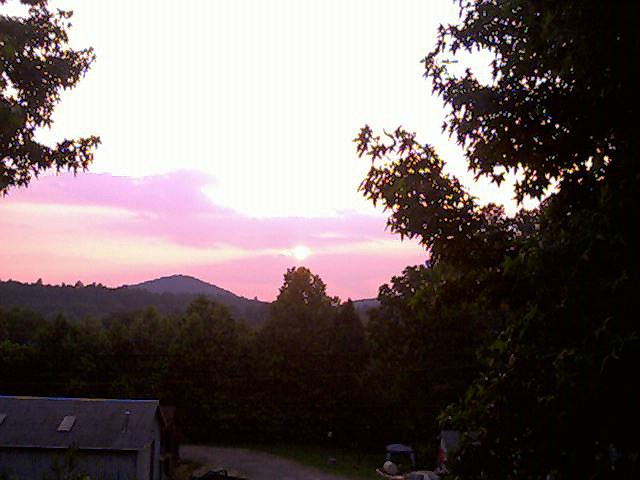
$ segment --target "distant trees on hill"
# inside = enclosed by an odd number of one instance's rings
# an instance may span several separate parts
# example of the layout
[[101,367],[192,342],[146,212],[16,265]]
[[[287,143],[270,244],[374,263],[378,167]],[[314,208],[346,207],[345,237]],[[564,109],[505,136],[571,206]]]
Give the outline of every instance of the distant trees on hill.
[[[60,313],[73,322],[89,316],[101,318],[111,314],[130,312],[152,306],[160,313],[164,315],[178,314],[186,311],[187,306],[198,295],[187,293],[153,293],[143,289],[122,287],[113,289],[95,283],[85,286],[79,281],[74,286],[66,285],[43,285],[41,281],[31,284],[22,283],[14,281],[0,282],[0,306],[7,308],[15,307],[26,308],[50,318]],[[225,305],[237,319],[246,321],[248,325],[254,327],[263,324],[268,315],[268,303],[255,300],[250,300],[229,293],[215,297],[218,301]]]

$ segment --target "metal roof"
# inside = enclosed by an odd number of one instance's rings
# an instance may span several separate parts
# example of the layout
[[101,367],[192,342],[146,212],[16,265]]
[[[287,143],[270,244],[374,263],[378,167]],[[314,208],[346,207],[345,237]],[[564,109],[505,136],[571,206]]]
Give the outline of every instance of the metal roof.
[[[0,447],[67,448],[73,446],[83,449],[120,450],[139,450],[151,441],[154,419],[157,415],[159,403],[157,400],[131,400],[42,397],[22,397],[0,396],[0,414],[6,415],[0,426]],[[57,431],[65,417],[75,417],[75,421],[70,431]]]

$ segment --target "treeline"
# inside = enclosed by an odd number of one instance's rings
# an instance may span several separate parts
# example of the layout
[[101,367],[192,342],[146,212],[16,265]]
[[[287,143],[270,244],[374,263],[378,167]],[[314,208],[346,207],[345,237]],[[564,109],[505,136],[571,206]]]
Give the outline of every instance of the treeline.
[[226,307],[202,296],[191,303],[184,314],[163,315],[153,308],[113,315],[101,320],[90,317],[72,323],[60,314],[52,322],[32,311],[14,308],[0,312],[0,389],[4,394],[133,398],[153,397],[177,407],[179,425],[186,438],[203,441],[268,441],[279,440],[325,442],[330,430],[335,444],[380,448],[381,442],[414,441],[435,445],[437,412],[459,393],[474,365],[473,355],[446,353],[429,342],[427,331],[419,332],[398,317],[391,295],[382,295],[383,305],[373,316],[365,329],[351,301],[343,302],[327,295],[324,282],[304,267],[288,269],[277,300],[271,305],[269,319],[261,330],[253,330],[233,318]]
[[[123,314],[152,306],[163,315],[183,314],[197,295],[190,293],[152,292],[142,288],[123,287],[111,288],[98,284],[83,285],[79,281],[74,285],[45,285],[41,280],[31,284],[8,280],[0,283],[0,305],[6,308],[16,307],[29,309],[51,320],[58,314],[63,314],[69,321],[76,321],[90,316],[101,319],[113,314]],[[268,316],[268,303],[244,298],[218,288],[220,293],[213,295],[216,301],[226,306],[235,318],[244,320],[251,326],[263,325]],[[202,284],[213,289],[217,287],[203,283]]]

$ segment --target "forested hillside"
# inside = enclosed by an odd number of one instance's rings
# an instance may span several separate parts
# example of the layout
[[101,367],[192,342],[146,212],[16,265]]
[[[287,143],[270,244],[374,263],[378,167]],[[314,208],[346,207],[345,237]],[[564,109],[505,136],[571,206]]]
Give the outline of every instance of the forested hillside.
[[70,321],[77,321],[89,316],[101,319],[113,314],[124,313],[142,309],[153,306],[161,315],[184,314],[188,305],[199,294],[210,296],[227,307],[234,318],[245,321],[249,326],[255,327],[263,324],[268,314],[268,303],[244,298],[204,282],[198,281],[203,286],[209,286],[200,291],[190,292],[177,288],[174,292],[167,287],[157,293],[147,290],[144,285],[139,286],[111,288],[96,284],[86,285],[45,285],[40,282],[30,284],[13,281],[0,282],[0,306],[5,308],[18,307],[29,309],[50,319],[61,313]]
[[126,285],[127,288],[143,290],[153,293],[168,293],[179,294],[206,295],[212,298],[227,299],[233,298],[238,299],[242,298],[229,291],[191,276],[183,275],[172,275],[146,281],[132,285]]
[[[197,295],[203,295],[227,307],[231,315],[237,320],[241,320],[251,327],[259,327],[264,324],[268,317],[269,302],[248,299],[237,295],[229,291],[196,278],[183,275],[173,275],[143,282],[139,284],[110,288],[97,284],[84,285],[78,282],[74,285],[45,285],[40,281],[32,284],[13,281],[0,281],[0,308],[10,309],[15,307],[30,310],[50,320],[60,313],[72,322],[91,316],[101,320],[114,314],[127,313],[152,307],[163,315],[182,314]],[[353,301],[356,311],[366,324],[369,318],[369,310],[379,306],[379,302],[373,298]]]

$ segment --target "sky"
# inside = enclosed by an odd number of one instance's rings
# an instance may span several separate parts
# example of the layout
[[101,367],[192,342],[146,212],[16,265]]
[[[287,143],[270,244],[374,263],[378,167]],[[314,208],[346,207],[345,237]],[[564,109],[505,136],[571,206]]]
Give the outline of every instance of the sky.
[[[386,213],[370,205],[357,190],[370,165],[356,156],[353,139],[364,124],[392,130],[401,125],[435,147],[455,175],[484,203],[494,201],[515,209],[508,186],[500,189],[486,182],[474,183],[458,146],[441,129],[445,113],[440,100],[432,95],[420,62],[434,43],[438,24],[456,21],[458,11],[449,0],[395,1],[358,0],[288,1],[149,0],[96,2],[52,0],[51,6],[74,10],[71,44],[74,48],[93,46],[98,59],[76,88],[65,92],[55,113],[53,127],[39,132],[38,139],[50,145],[61,139],[96,134],[103,140],[87,173],[46,175],[0,199],[0,278],[31,282],[41,277],[45,283],[99,282],[113,287],[177,273],[192,275],[247,297],[274,300],[287,267],[305,265],[324,279],[329,294],[351,299],[376,297],[379,286],[408,266],[425,262],[427,252],[414,241],[402,241],[386,229]],[[486,75],[489,55],[477,54],[462,62]],[[20,8],[11,2],[0,10],[8,14]]]

